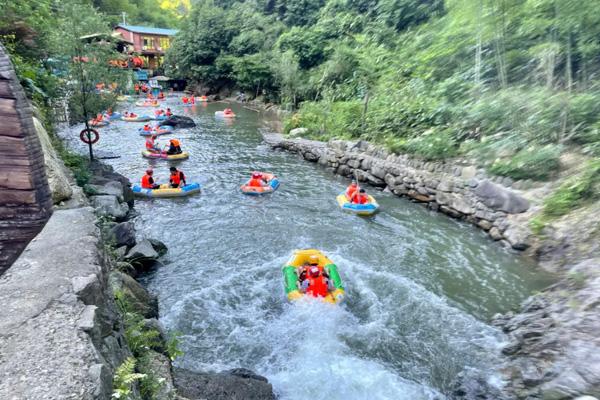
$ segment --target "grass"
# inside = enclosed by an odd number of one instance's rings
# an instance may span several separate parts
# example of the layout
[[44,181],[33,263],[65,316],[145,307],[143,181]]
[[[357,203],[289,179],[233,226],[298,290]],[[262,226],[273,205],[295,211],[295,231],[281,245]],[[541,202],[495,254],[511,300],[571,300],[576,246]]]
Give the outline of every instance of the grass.
[[559,217],[582,205],[587,201],[600,198],[600,160],[595,160],[588,163],[583,173],[570,179],[562,185],[549,197],[544,202],[543,214],[548,217]]
[[560,147],[553,145],[540,146],[530,146],[519,151],[510,158],[497,160],[488,168],[490,173],[497,175],[509,177],[516,180],[522,179],[547,180],[553,176],[558,172],[559,167]]

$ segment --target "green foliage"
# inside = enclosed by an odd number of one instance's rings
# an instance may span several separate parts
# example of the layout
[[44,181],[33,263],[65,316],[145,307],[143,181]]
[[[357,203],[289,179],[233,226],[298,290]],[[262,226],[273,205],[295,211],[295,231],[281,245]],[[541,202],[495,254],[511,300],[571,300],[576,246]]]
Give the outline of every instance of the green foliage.
[[128,400],[133,398],[132,395],[133,388],[136,383],[142,379],[146,378],[145,374],[135,372],[136,363],[136,359],[132,357],[128,357],[116,370],[113,380],[113,391],[112,398],[124,400]]
[[596,160],[586,164],[584,172],[570,179],[562,185],[549,197],[544,202],[543,214],[548,217],[556,217],[561,216],[580,206],[586,201],[600,198],[600,161]]
[[138,369],[143,373],[144,377],[139,381],[140,393],[143,399],[148,400],[163,400],[157,397],[161,388],[162,388],[165,383],[165,378],[158,378],[152,371],[152,360],[150,354],[145,354],[138,359]]
[[58,149],[59,154],[65,165],[68,168],[73,172],[77,185],[82,187],[89,182],[91,176],[89,168],[89,162],[88,158],[82,156],[76,153],[67,150],[64,146],[60,146]]
[[555,175],[559,167],[560,147],[553,145],[548,145],[541,147],[535,146],[531,146],[524,148],[508,159],[500,159],[495,161],[489,168],[491,173],[516,179],[526,179],[545,180]]
[[426,160],[438,160],[452,157],[457,155],[457,145],[455,139],[449,131],[441,129],[441,130],[427,132],[422,135],[406,140],[397,140],[388,142],[388,146],[391,151],[398,153],[409,153],[414,154]]
[[181,343],[180,336],[182,335],[178,332],[174,332],[170,334],[170,335],[167,341],[166,351],[170,359],[173,361],[178,357],[182,356],[184,354],[180,347]]

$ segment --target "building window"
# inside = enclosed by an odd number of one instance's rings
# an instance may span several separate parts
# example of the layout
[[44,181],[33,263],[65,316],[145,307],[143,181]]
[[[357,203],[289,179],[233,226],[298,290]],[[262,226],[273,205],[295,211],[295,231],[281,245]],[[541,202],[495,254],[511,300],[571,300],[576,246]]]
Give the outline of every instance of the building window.
[[166,37],[162,37],[159,39],[160,47],[163,51],[168,49],[170,46],[170,39]]
[[154,47],[153,38],[151,37],[143,36],[142,39],[142,43],[143,47],[147,49],[151,49]]

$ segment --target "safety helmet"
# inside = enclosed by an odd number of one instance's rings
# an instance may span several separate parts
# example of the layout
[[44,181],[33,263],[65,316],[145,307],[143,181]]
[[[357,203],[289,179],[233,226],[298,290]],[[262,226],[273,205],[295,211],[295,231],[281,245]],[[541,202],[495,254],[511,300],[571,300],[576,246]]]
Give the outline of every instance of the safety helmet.
[[153,170],[149,168],[149,169],[146,170],[146,172],[148,175],[152,175],[153,174]]
[[311,277],[318,277],[320,275],[320,271],[318,267],[312,267],[309,271]]
[[310,255],[308,260],[310,265],[318,265],[319,261],[319,257],[317,255],[313,254],[311,255]]

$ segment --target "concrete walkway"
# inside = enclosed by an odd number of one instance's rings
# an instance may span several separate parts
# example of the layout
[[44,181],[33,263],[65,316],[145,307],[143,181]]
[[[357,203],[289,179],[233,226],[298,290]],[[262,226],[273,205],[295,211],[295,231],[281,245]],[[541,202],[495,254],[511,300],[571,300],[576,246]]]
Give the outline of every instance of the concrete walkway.
[[95,306],[88,301],[91,293],[101,293],[102,270],[98,249],[98,239],[92,207],[56,211],[42,231],[27,247],[16,262],[0,279],[0,400],[71,399],[80,400],[106,398],[108,389],[103,384],[110,376],[92,342],[89,332],[94,328]]

